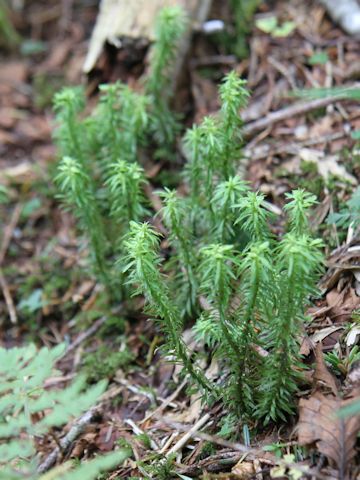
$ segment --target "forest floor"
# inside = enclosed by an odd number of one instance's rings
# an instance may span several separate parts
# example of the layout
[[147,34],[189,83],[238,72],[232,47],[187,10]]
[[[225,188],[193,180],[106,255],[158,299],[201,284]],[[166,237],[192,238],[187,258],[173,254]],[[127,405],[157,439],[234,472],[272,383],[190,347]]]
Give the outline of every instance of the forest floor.
[[[79,252],[74,217],[60,209],[52,179],[57,160],[52,134],[54,123],[51,105],[53,94],[62,86],[86,82],[90,105],[96,98],[98,84],[119,79],[135,85],[144,69],[144,58],[133,59],[125,52],[109,48],[102,56],[90,78],[83,78],[82,67],[97,12],[97,2],[43,1],[26,2],[25,10],[14,15],[14,23],[22,36],[21,48],[3,55],[0,62],[0,183],[9,187],[10,201],[0,207],[0,338],[2,346],[10,347],[28,342],[50,346],[66,341],[68,345],[67,353],[58,365],[61,375],[51,380],[54,387],[66,384],[79,371],[85,372],[91,381],[109,378],[107,399],[98,406],[97,415],[71,445],[64,458],[91,457],[94,453],[111,451],[118,442],[129,442],[135,456],[106,478],[216,478],[220,479],[267,478],[280,457],[279,476],[285,475],[284,462],[288,461],[287,475],[300,478],[308,470],[313,478],[337,478],[344,463],[354,479],[359,472],[354,449],[360,422],[354,420],[351,426],[325,414],[326,429],[314,416],[312,427],[301,434],[310,438],[307,451],[300,444],[297,427],[299,415],[282,424],[259,429],[250,424],[250,442],[244,428],[238,444],[219,435],[222,412],[218,404],[208,408],[197,395],[186,395],[186,380],[179,382],[179,368],[161,358],[157,351],[162,339],[154,324],[141,311],[141,299],[137,300],[139,308],[117,305],[110,312],[104,291],[84,269],[84,252]],[[290,95],[296,89],[354,85],[360,76],[359,42],[336,27],[316,1],[278,1],[261,6],[260,13],[272,12],[281,21],[294,21],[297,27],[285,37],[277,37],[254,26],[248,40],[250,47],[248,59],[239,60],[218,37],[196,34],[186,65],[186,72],[177,91],[175,105],[182,112],[187,126],[218,110],[217,88],[220,80],[232,68],[247,78],[252,95],[243,114],[247,179],[254,188],[264,193],[275,214],[279,215],[278,229],[282,228],[281,208],[285,193],[297,186],[317,194],[319,201],[311,223],[326,239],[327,270],[320,285],[323,296],[308,311],[311,318],[302,340],[301,351],[309,365],[308,384],[302,387],[298,400],[330,402],[330,397],[339,407],[342,393],[359,387],[360,369],[356,347],[360,333],[359,239],[356,231],[339,229],[324,223],[329,213],[339,210],[358,184],[360,172],[360,152],[349,132],[360,129],[360,112],[356,100],[299,100]],[[177,168],[163,161],[157,164],[149,162],[144,165],[150,178],[160,176],[170,184]],[[39,442],[38,449],[45,460],[56,445],[52,437]],[[213,11],[210,17],[228,20],[227,1]],[[330,373],[326,353],[337,351],[335,366]]]

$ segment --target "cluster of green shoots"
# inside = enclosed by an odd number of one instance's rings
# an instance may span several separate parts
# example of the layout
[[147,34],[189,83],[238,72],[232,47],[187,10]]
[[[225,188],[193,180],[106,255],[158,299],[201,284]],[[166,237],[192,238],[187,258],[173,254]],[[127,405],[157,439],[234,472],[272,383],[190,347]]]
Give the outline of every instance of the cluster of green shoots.
[[54,105],[58,126],[55,136],[62,158],[55,181],[59,187],[61,200],[72,211],[79,221],[79,228],[84,232],[91,254],[91,264],[94,272],[114,298],[122,299],[125,290],[121,275],[114,266],[114,258],[122,255],[122,239],[128,230],[129,222],[142,220],[149,213],[144,191],[147,183],[142,166],[137,162],[141,152],[150,141],[157,140],[161,148],[174,142],[178,124],[169,107],[172,86],[169,81],[171,71],[176,59],[177,46],[186,27],[186,17],[182,9],[174,7],[162,10],[158,19],[152,58],[144,87],[145,93],[137,93],[121,82],[100,86],[100,101],[90,116],[83,116],[86,103],[83,87],[66,87],[54,96]]
[[[110,290],[127,295],[134,284],[137,292],[145,296],[148,308],[166,338],[168,353],[182,365],[184,370],[209,400],[222,399],[230,413],[242,418],[258,418],[266,421],[283,419],[293,411],[294,397],[303,370],[298,343],[305,320],[304,313],[306,305],[313,294],[322,263],[321,242],[312,237],[307,218],[308,212],[316,198],[299,189],[290,194],[285,209],[288,220],[287,232],[279,239],[271,231],[272,216],[263,194],[253,192],[238,174],[242,146],[240,109],[245,106],[249,95],[244,82],[235,72],[230,72],[221,84],[219,92],[221,107],[217,115],[207,117],[187,131],[183,142],[187,160],[183,175],[185,194],[165,188],[159,192],[163,206],[158,218],[166,231],[170,250],[165,262],[160,251],[160,235],[150,223],[151,213],[145,200],[144,189],[148,181],[140,164],[141,151],[145,148],[150,134],[164,145],[170,145],[177,131],[174,118],[170,122],[168,72],[176,57],[176,48],[185,26],[184,17],[178,9],[167,9],[161,14],[157,31],[157,41],[144,94],[134,92],[128,86],[118,83],[102,87],[99,105],[91,116],[80,121],[79,116],[85,105],[83,92],[67,88],[56,96],[55,103],[59,124],[57,136],[63,157],[56,178],[64,202],[76,215],[89,243],[95,274]],[[190,352],[182,336],[185,320],[192,320],[195,336],[219,362],[226,373],[217,383],[206,377],[196,352]],[[113,269],[115,257],[122,269]]]

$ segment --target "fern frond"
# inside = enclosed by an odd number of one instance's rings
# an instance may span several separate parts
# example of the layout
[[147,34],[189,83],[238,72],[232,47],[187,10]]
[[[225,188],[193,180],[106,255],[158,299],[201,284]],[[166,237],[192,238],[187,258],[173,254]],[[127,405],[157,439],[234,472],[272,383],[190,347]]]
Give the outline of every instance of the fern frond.
[[[65,345],[60,345],[50,350],[44,347],[38,351],[33,344],[25,347],[8,349],[0,348],[0,378],[1,382],[0,403],[0,478],[6,480],[18,478],[28,478],[35,480],[39,478],[35,453],[34,436],[45,435],[54,427],[59,427],[90,408],[105,390],[107,382],[101,382],[84,393],[85,379],[80,377],[71,385],[59,391],[45,389],[45,381],[53,375],[55,362],[61,357],[65,350]],[[95,462],[93,471],[94,475],[101,468],[110,468],[116,463],[109,463],[107,459],[102,462]],[[71,480],[79,477],[73,471],[65,477]],[[91,462],[88,463],[89,478],[94,478],[91,468]],[[121,459],[117,453],[117,461]],[[55,478],[63,478],[62,475]]]

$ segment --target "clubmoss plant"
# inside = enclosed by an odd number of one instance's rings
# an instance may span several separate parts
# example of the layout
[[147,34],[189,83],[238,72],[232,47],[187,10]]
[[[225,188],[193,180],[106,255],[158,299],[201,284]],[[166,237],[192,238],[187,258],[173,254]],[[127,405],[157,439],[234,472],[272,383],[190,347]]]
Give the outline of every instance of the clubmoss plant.
[[149,72],[145,84],[145,88],[151,102],[152,120],[152,131],[159,145],[173,145],[176,133],[181,129],[176,118],[169,107],[173,87],[172,72],[174,68],[178,54],[179,44],[187,27],[188,20],[184,10],[178,6],[166,7],[161,10],[156,21],[155,32],[155,41],[150,62]]
[[147,183],[143,168],[137,163],[130,163],[123,160],[119,160],[110,166],[108,178],[106,185],[109,189],[111,202],[110,210],[110,214],[123,228],[126,233],[130,220],[139,221],[149,213],[145,206],[146,202],[144,194],[144,187]]
[[61,198],[65,205],[74,212],[75,216],[80,220],[80,225],[89,241],[92,259],[94,267],[96,273],[104,284],[110,286],[112,282],[107,259],[108,244],[101,216],[98,208],[92,183],[90,178],[79,161],[71,157],[66,156],[62,160],[59,166],[57,175],[55,180],[61,192]]
[[85,149],[86,134],[82,124],[79,120],[79,113],[83,111],[85,107],[85,95],[83,87],[66,87],[54,95],[54,110],[56,114],[57,126],[54,136],[60,148],[62,156],[68,156],[76,158],[85,167],[86,147]]
[[165,190],[159,193],[164,205],[161,214],[164,222],[169,231],[169,240],[173,248],[169,270],[181,273],[176,278],[174,287],[180,292],[178,304],[183,306],[182,310],[184,314],[191,314],[197,306],[198,286],[197,280],[195,272],[198,260],[194,247],[195,243],[189,225],[187,225],[187,220],[190,214],[189,204],[179,197],[176,191],[165,188]]
[[[149,223],[141,223],[149,213],[144,196],[145,174],[138,162],[140,150],[146,145],[146,130],[155,126],[162,144],[174,142],[174,128],[168,117],[170,84],[166,75],[171,67],[184,24],[182,15],[176,7],[161,14],[145,97],[141,96],[120,83],[102,88],[101,102],[92,117],[79,123],[88,132],[84,141],[76,143],[80,134],[76,120],[83,104],[69,94],[61,98],[58,113],[64,122],[58,131],[72,157],[66,156],[60,165],[57,181],[65,202],[73,208],[89,240],[96,270],[102,282],[114,289],[114,269],[109,267],[116,257],[129,284],[137,286],[136,292],[145,296],[148,310],[158,321],[159,327],[166,338],[168,352],[182,367],[208,399],[222,399],[232,418],[257,418],[263,421],[282,419],[293,411],[294,397],[303,367],[298,352],[298,339],[304,324],[304,309],[311,295],[316,292],[315,285],[322,262],[321,242],[312,238],[308,221],[308,212],[316,198],[300,189],[288,195],[284,211],[288,219],[287,233],[277,238],[272,232],[273,214],[268,210],[264,194],[252,191],[239,175],[242,142],[240,109],[246,105],[248,94],[243,80],[234,72],[228,73],[220,87],[220,110],[217,116],[209,116],[185,134],[184,149],[187,158],[182,193],[165,188],[159,194],[163,204],[159,215],[165,227],[169,247],[166,261],[160,258],[160,236]],[[210,356],[215,356],[225,372],[221,379],[221,397],[218,384],[207,378],[201,368],[197,352],[190,352],[182,336],[185,319],[194,321],[194,335],[208,346]],[[68,133],[72,125],[75,129],[75,138]]]
[[[294,397],[303,368],[299,354],[298,339],[304,324],[304,310],[310,296],[316,293],[315,285],[322,264],[321,241],[311,238],[306,212],[314,202],[314,198],[302,191],[294,191],[288,198],[289,230],[280,241],[276,240],[269,230],[269,213],[264,206],[264,196],[258,193],[247,192],[241,202],[234,207],[238,217],[232,222],[238,223],[248,239],[248,244],[243,254],[237,253],[236,248],[226,243],[206,244],[206,237],[198,239],[200,250],[200,266],[194,270],[197,280],[199,294],[203,295],[208,306],[195,323],[194,330],[197,338],[203,340],[224,365],[227,373],[222,396],[224,403],[232,414],[243,418],[256,417],[265,421],[283,419],[293,411]],[[127,267],[132,272],[130,281],[139,286],[139,292],[145,293],[153,314],[161,319],[160,325],[168,334],[171,344],[188,373],[193,374],[186,363],[189,359],[183,360],[185,346],[176,347],[173,342],[180,337],[182,326],[180,312],[171,298],[168,283],[158,269],[161,261],[155,251],[159,241],[155,232],[147,224],[133,224],[127,245],[131,261]],[[210,392],[218,387],[205,380]],[[173,192],[166,192],[165,197],[176,198]],[[147,242],[138,242],[145,236],[151,234]],[[176,236],[179,226],[175,222],[175,231],[170,234]],[[167,220],[167,228],[172,229],[172,222]],[[198,384],[204,386],[198,378],[194,377]]]
[[147,223],[139,224],[131,221],[129,234],[125,243],[128,253],[127,259],[128,263],[124,270],[130,272],[130,282],[138,285],[137,293],[144,294],[147,301],[150,306],[150,311],[159,318],[161,322],[161,326],[167,338],[167,344],[171,354],[175,356],[176,360],[182,364],[191,377],[204,392],[213,394],[215,390],[205,376],[199,367],[193,363],[186,346],[182,338],[182,329],[183,325],[180,311],[171,298],[169,289],[164,277],[161,274],[159,270],[160,259],[157,252],[159,244],[159,234]]
[[148,109],[149,103],[148,97],[134,91],[128,86],[118,81],[114,84],[100,85],[100,100],[94,116],[94,123],[96,127],[96,134],[99,153],[98,152],[99,159],[106,173],[106,167],[113,164],[120,158],[126,161],[133,162],[137,161],[139,147],[144,144],[149,121]]
[[293,399],[298,387],[298,382],[301,377],[302,366],[299,353],[299,340],[304,323],[304,310],[310,296],[316,292],[314,288],[319,270],[323,262],[321,251],[321,241],[313,239],[305,234],[300,235],[292,232],[286,234],[275,251],[276,259],[276,273],[270,291],[270,318],[267,318],[267,329],[265,337],[265,343],[271,354],[264,364],[261,377],[262,381],[259,391],[260,399],[256,414],[267,422],[271,420],[285,419],[287,414],[293,413],[294,404]]

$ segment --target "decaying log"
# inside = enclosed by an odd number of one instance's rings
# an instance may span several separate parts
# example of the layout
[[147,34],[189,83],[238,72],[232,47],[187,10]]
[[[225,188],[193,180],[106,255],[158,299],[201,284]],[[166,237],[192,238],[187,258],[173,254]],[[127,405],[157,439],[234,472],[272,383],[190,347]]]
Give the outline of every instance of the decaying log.
[[356,36],[360,36],[360,5],[358,0],[319,0],[322,5],[324,5],[332,19],[342,27],[346,33]]
[[184,56],[188,47],[192,29],[206,20],[212,1],[213,0],[102,0],[100,6],[100,10],[90,42],[89,50],[83,66],[83,71],[88,74],[93,68],[103,49],[105,43],[112,44],[119,48],[129,43],[143,46],[151,43],[154,39],[154,27],[156,17],[160,9],[166,6],[173,6],[178,5],[183,7],[188,13],[190,19],[188,33],[184,37],[184,41],[182,47],[180,48],[181,56]]

